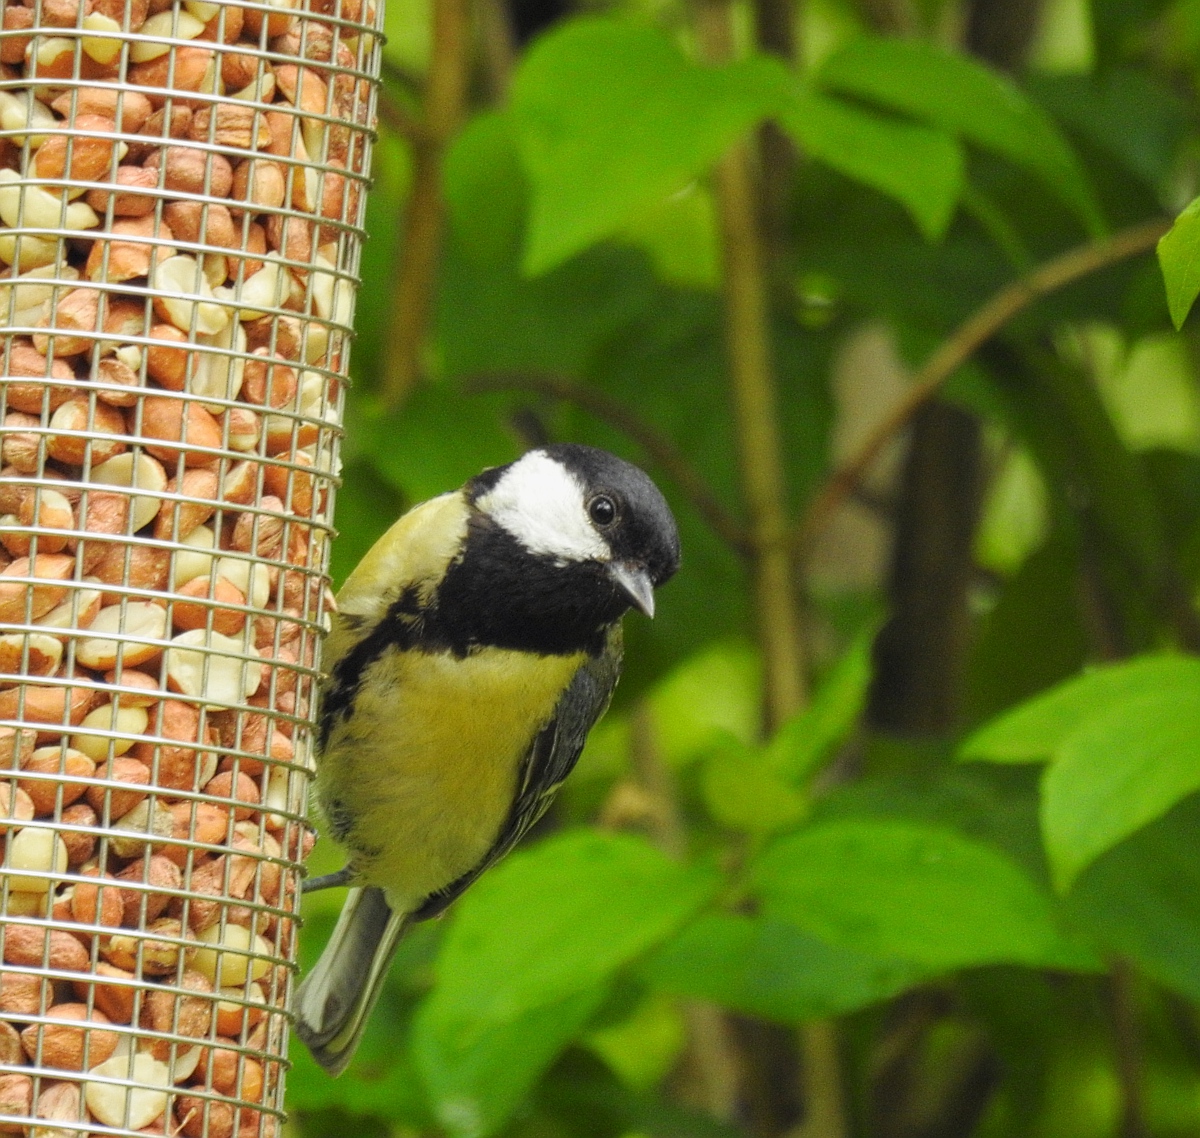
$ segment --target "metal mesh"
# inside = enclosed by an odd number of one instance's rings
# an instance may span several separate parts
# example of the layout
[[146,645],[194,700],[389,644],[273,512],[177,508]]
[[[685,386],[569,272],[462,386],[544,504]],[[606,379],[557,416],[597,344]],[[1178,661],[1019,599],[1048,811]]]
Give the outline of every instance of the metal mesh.
[[311,750],[309,711],[325,608],[328,534],[380,44],[375,0],[277,0],[236,4],[204,0],[0,0],[0,319],[5,331],[0,365],[0,746],[0,823],[5,859],[0,881],[0,1130],[42,1135],[163,1133],[224,1138],[277,1134],[282,1118],[287,994],[294,970],[298,867],[310,840],[302,820]]

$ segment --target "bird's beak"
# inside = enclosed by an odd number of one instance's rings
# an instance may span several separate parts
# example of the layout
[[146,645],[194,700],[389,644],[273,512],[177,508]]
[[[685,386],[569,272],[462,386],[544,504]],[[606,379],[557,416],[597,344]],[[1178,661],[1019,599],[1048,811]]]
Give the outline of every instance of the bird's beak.
[[652,580],[647,570],[642,566],[628,562],[611,562],[608,567],[610,576],[630,598],[634,606],[647,616],[653,618],[655,610]]

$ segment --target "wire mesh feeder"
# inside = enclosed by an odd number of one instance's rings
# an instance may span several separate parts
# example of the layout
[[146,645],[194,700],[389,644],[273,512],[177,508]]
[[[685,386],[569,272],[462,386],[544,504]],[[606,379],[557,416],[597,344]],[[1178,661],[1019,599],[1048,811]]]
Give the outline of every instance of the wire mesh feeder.
[[0,784],[0,1130],[40,1135],[161,1133],[226,1138],[276,1134],[281,1118],[287,994],[294,967],[297,868],[306,850],[303,808],[310,749],[308,716],[326,599],[325,571],[339,418],[374,110],[381,12],[368,0],[277,0],[236,4],[202,0],[0,0],[0,321],[4,326],[0,404],[0,760],[11,772]]

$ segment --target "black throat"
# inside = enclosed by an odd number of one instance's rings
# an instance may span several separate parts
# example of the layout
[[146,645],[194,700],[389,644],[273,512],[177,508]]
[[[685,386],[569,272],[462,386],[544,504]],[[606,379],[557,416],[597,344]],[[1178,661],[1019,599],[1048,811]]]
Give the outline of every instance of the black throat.
[[516,538],[482,514],[471,517],[463,554],[451,565],[437,591],[425,622],[424,635],[439,638],[450,651],[461,656],[483,645],[553,656],[586,652],[596,656],[603,650],[607,628],[629,608],[629,598],[596,561],[571,562],[528,552]]

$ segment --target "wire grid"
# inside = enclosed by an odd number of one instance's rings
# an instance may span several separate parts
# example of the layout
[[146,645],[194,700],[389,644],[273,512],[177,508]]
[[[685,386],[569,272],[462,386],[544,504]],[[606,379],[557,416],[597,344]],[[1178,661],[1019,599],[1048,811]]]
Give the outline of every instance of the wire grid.
[[0,1130],[42,1135],[167,1133],[199,1138],[274,1136],[282,1123],[287,998],[294,971],[298,869],[311,840],[303,818],[311,751],[309,714],[327,605],[326,567],[340,419],[371,146],[382,10],[371,0],[29,0],[0,0],[0,401],[0,759],[12,773],[0,786]]

